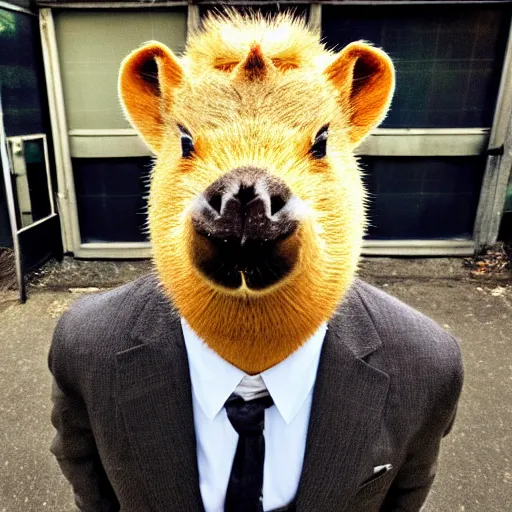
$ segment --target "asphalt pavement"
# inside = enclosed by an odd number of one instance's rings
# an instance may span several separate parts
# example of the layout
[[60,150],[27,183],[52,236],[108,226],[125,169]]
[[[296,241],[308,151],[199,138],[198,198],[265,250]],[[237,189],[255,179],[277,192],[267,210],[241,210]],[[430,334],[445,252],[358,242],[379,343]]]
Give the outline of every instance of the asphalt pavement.
[[[437,478],[424,512],[512,512],[512,281],[504,279],[470,279],[460,259],[407,260],[373,259],[362,262],[361,275],[367,280],[433,318],[459,339],[465,363],[465,384],[454,429],[443,442]],[[46,359],[52,333],[58,317],[81,295],[118,285],[152,269],[148,262],[78,262],[67,258],[63,264],[52,264],[32,279],[27,304],[17,304],[15,292],[0,292],[0,512],[71,512],[75,510],[71,490],[48,449],[54,433],[50,420],[50,379]]]

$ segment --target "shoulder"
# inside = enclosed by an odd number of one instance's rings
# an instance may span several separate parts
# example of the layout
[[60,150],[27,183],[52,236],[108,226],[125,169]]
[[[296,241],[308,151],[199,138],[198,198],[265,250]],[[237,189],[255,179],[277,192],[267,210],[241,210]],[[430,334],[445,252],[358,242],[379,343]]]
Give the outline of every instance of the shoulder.
[[458,344],[454,337],[433,320],[394,297],[358,279],[354,284],[352,292],[357,296],[373,323],[384,345],[389,348],[406,351],[432,353],[433,356],[437,355],[449,357],[458,357],[460,353]]
[[354,308],[364,309],[363,316],[369,317],[381,345],[365,359],[367,363],[385,372],[390,377],[390,387],[389,402],[394,404],[393,410],[400,415],[408,415],[408,420],[411,431],[424,433],[419,438],[425,439],[424,435],[427,429],[431,438],[440,437],[448,432],[453,421],[463,382],[463,367],[461,354],[458,342],[453,336],[431,319],[395,298],[364,282],[356,280],[350,292],[350,301]]
[[458,340],[430,318],[386,293],[360,280],[356,280],[351,291],[357,298],[371,320],[382,344],[380,351],[391,373],[406,375],[412,380],[420,381],[426,384],[430,383],[441,393],[450,393],[458,396],[462,382],[463,374],[462,359]]
[[156,277],[152,275],[147,275],[135,281],[103,293],[90,295],[80,299],[71,306],[60,318],[55,329],[49,353],[49,363],[52,373],[58,372],[60,368],[71,367],[73,363],[82,366],[91,362],[91,358],[98,360],[109,360],[114,353],[130,348],[134,342],[131,337],[132,330],[140,316],[144,314],[145,308],[156,300],[165,301],[164,297],[160,290]]
[[77,301],[63,314],[58,323],[56,330],[70,337],[85,335],[89,338],[96,336],[103,338],[105,334],[115,337],[116,333],[124,332],[131,327],[150,299],[159,292],[156,278],[150,274],[127,284],[105,292],[86,296]]

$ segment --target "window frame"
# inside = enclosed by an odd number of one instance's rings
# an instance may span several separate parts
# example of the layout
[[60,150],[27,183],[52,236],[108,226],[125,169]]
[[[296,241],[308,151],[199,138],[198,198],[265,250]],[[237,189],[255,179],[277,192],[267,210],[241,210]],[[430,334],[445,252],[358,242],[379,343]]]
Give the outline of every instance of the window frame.
[[18,226],[16,234],[18,235],[51,219],[57,215],[55,208],[53,188],[51,179],[48,148],[46,134],[42,133],[38,133],[29,135],[9,136],[4,138],[8,147],[9,168],[12,174],[14,174],[14,165],[12,159],[12,155],[9,146],[12,143],[19,141],[25,142],[30,141],[42,140],[44,153],[46,179],[48,190],[50,209],[50,213],[44,217],[32,222],[28,225],[20,228]]

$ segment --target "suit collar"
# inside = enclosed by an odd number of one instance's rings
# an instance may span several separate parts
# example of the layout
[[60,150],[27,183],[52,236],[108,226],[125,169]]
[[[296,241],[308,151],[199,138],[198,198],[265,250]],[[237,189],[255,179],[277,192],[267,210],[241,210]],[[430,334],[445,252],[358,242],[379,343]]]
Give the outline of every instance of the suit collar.
[[152,275],[147,278],[146,290],[148,291],[140,298],[144,303],[131,329],[131,337],[136,344],[143,343],[152,345],[161,341],[160,336],[163,331],[172,331],[175,336],[179,329],[180,316],[177,310],[169,300],[163,291],[156,275]]
[[382,344],[382,342],[374,323],[371,310],[367,306],[361,298],[358,291],[362,284],[359,279],[355,279],[353,284],[346,294],[338,309],[329,322],[329,328],[333,330],[340,335],[339,342],[345,345],[355,358],[363,359],[380,348]]

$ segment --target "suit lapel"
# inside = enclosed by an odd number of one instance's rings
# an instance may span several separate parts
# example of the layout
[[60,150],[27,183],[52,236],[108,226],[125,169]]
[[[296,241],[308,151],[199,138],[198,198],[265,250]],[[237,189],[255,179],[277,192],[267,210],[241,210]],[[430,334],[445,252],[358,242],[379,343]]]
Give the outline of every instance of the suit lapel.
[[324,344],[315,386],[303,470],[296,501],[298,512],[329,512],[345,510],[365,476],[369,461],[370,447],[378,432],[388,390],[389,378],[387,374],[368,365],[362,358],[377,349],[381,342],[370,317],[355,290],[356,285],[349,292],[339,310],[330,323]]
[[117,355],[118,397],[130,442],[137,456],[141,473],[144,479],[154,510],[165,512],[171,507],[173,511],[198,512],[204,511],[200,495],[196,454],[196,445],[191,396],[191,387],[187,357],[179,317],[164,297],[155,289],[154,296],[150,297],[131,334],[139,344]]

